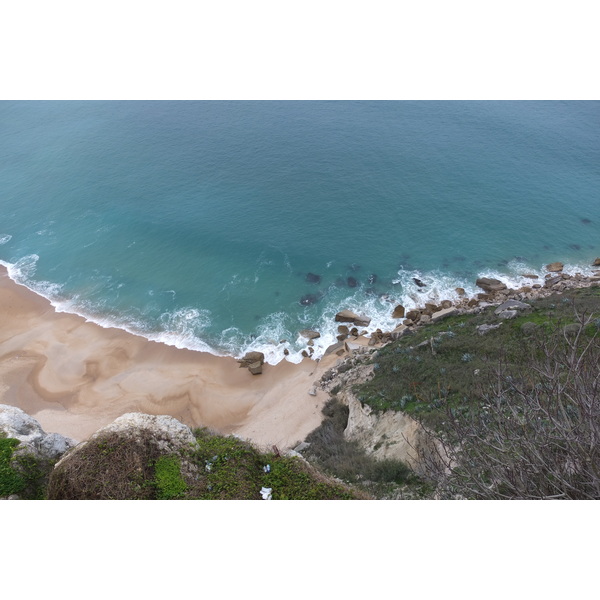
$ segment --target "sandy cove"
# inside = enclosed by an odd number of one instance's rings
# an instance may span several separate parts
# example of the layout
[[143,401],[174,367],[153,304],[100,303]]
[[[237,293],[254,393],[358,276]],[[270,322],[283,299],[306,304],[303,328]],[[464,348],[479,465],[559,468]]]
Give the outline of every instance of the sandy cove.
[[206,426],[224,434],[236,434],[264,448],[275,445],[282,450],[292,447],[321,423],[321,410],[328,396],[318,388],[316,397],[308,394],[314,383],[339,357],[331,354],[318,363],[306,358],[300,365],[284,361],[275,366],[265,365],[262,375],[253,375],[239,366],[235,359],[177,348],[114,328],[105,328],[74,314],[56,312],[49,301],[10,279],[5,268],[0,265],[0,403],[17,406],[38,420],[45,431],[59,433],[81,441],[122,414],[129,412],[171,415],[191,427]]

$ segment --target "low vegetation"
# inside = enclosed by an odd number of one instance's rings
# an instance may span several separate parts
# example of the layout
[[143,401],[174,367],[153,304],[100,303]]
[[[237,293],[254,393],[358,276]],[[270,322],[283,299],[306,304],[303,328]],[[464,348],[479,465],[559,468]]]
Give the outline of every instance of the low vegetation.
[[51,461],[44,461],[31,454],[23,453],[14,454],[20,444],[19,440],[7,437],[0,431],[0,497],[8,497],[15,494],[22,499],[44,499],[49,475],[53,465]]
[[[532,303],[532,310],[509,320],[500,321],[491,306],[478,315],[457,316],[427,327],[381,349],[374,359],[373,379],[354,388],[357,398],[377,411],[400,410],[409,413],[423,424],[442,449],[436,461],[430,460],[430,472],[440,497],[495,498],[600,498],[600,455],[598,449],[600,434],[600,294],[599,288],[588,288],[548,297]],[[482,336],[477,331],[478,325],[498,325]]]
[[310,444],[305,453],[306,457],[321,470],[348,483],[361,488],[378,498],[395,497],[425,497],[431,490],[431,486],[414,474],[412,470],[401,461],[389,459],[379,460],[368,454],[357,442],[345,439],[344,433],[348,420],[348,407],[334,397],[328,401],[323,410],[324,419],[321,425],[310,434],[305,441]]
[[261,490],[268,489],[272,499],[351,499],[368,498],[366,494],[355,490],[344,484],[321,475],[301,459],[260,452],[251,445],[236,438],[217,435],[205,429],[194,430],[197,443],[177,453],[160,452],[150,433],[142,433],[134,440],[116,433],[107,434],[89,442],[69,459],[58,465],[51,475],[47,496],[52,499],[196,499],[239,500],[262,499]]

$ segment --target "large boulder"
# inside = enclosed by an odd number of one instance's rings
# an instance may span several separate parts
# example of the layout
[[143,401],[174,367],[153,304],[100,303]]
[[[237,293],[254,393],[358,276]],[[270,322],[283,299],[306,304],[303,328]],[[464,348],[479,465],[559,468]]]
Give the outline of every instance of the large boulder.
[[484,277],[476,279],[476,285],[482,289],[486,292],[494,292],[502,290],[507,289],[507,286],[499,280],[491,278]]
[[600,266],[600,258],[596,258],[592,264],[592,266]]
[[335,322],[350,322],[357,326],[368,326],[371,320],[370,318],[363,315],[359,315],[349,310],[345,309],[337,313],[335,317]]
[[256,351],[250,351],[245,354],[243,358],[237,360],[241,367],[247,367],[254,363],[259,362],[262,364],[264,363],[264,357],[265,359],[264,353]]
[[19,440],[22,445],[17,449],[17,453],[29,453],[41,459],[55,460],[78,443],[74,440],[56,433],[45,433],[38,421],[17,407],[6,405],[0,405],[0,429],[7,437]]
[[403,318],[405,315],[405,307],[401,305],[397,305],[394,310],[392,314],[392,318],[396,319],[399,318]]
[[355,319],[359,318],[359,315],[349,310],[345,309],[337,313],[335,317],[335,322],[354,322]]
[[564,265],[562,262],[555,262],[550,264],[546,265],[546,270],[550,272],[562,272]]
[[318,332],[313,330],[310,330],[306,329],[299,332],[299,335],[302,337],[310,340],[320,338],[321,336],[322,335]]

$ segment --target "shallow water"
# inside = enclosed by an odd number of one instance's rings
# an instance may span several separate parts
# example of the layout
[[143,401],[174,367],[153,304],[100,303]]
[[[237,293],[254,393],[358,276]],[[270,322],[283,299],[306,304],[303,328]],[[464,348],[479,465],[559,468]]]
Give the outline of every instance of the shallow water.
[[[323,334],[315,345],[316,357],[336,338],[335,312],[347,307],[373,317],[370,329],[392,327],[391,310],[398,301],[408,307],[424,303],[427,298],[452,299],[457,285],[475,294],[474,282],[478,275],[494,276],[516,285],[522,272],[538,272],[549,262],[560,260],[581,271],[600,253],[600,102],[69,102],[0,102],[0,257],[14,278],[45,295],[61,310],[77,312],[106,325],[116,325],[174,345],[239,356],[249,349],[264,350],[270,363],[280,361],[285,347],[295,363],[306,343],[297,337],[299,329],[314,328]],[[421,279],[428,287],[416,287],[413,277]]]

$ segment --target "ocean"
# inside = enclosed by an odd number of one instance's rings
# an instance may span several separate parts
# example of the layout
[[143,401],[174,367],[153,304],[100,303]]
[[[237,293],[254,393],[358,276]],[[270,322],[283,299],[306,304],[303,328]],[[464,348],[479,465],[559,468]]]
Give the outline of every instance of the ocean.
[[456,299],[456,286],[474,295],[477,276],[496,277],[514,287],[527,282],[523,273],[544,274],[545,263],[563,261],[567,271],[591,272],[590,264],[600,253],[600,103],[595,101],[42,101],[1,102],[0,107],[0,258],[12,278],[50,299],[57,310],[77,313],[104,326],[116,326],[171,345],[238,357],[250,350],[262,350],[271,365],[284,359],[299,362],[307,341],[297,333],[306,328],[320,331],[312,356],[318,359],[337,336],[334,314],[345,307],[373,318],[367,331],[393,328],[392,310],[399,302],[409,309],[430,300]]

